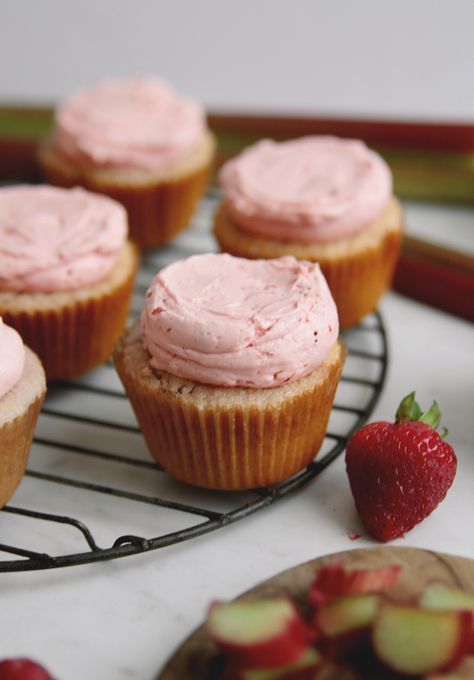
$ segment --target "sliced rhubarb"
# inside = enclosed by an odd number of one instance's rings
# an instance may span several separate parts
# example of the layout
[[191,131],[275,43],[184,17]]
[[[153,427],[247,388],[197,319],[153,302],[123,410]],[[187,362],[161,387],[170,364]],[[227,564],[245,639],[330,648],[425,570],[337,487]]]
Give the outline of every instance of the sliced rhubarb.
[[473,619],[472,612],[430,611],[391,602],[381,602],[372,630],[373,647],[378,658],[393,671],[410,676],[427,674],[452,668],[462,659],[469,649]]
[[314,624],[316,629],[319,634],[325,637],[332,637],[370,626],[376,614],[379,602],[378,595],[362,594],[360,595],[351,595],[334,600],[321,607],[315,612],[314,619]]
[[351,657],[363,655],[369,651],[370,627],[375,617],[378,606],[379,599],[377,595],[369,594],[362,594],[343,597],[328,603],[316,610],[314,617],[314,626],[318,639],[318,647],[324,655],[333,660],[343,661]]
[[[420,605],[427,609],[441,611],[461,611],[463,610],[472,612],[474,617],[474,595],[452,586],[448,586],[442,583],[436,582],[431,582],[424,590],[420,598]],[[474,627],[471,633],[470,653],[474,653]]]
[[466,592],[458,588],[450,586],[437,582],[431,582],[424,590],[420,599],[420,605],[425,608],[435,610],[469,610],[474,612],[474,595]]
[[258,669],[265,668],[273,668],[298,661],[307,648],[313,634],[302,618],[292,601],[287,598],[275,598],[266,600],[241,602],[215,603],[211,606],[207,621],[208,632],[220,648],[228,654],[230,658],[241,666]]
[[339,563],[334,563],[316,570],[309,594],[309,603],[314,607],[318,607],[336,598],[348,595],[380,592],[389,589],[397,582],[402,568],[398,565],[391,565],[387,567],[364,569],[348,570]]

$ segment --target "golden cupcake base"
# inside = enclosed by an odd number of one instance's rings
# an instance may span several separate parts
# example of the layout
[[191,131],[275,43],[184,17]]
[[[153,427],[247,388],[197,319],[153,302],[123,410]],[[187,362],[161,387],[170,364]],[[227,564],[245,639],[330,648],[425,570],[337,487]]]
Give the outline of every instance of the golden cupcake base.
[[327,281],[337,307],[341,329],[355,325],[367,314],[374,310],[385,291],[390,287],[399,252],[402,230],[402,211],[398,200],[392,198],[381,215],[364,231],[352,237],[325,244],[286,242],[254,236],[242,230],[230,216],[224,203],[219,208],[215,218],[214,234],[222,250],[236,256],[254,259],[268,259],[291,255],[298,259],[318,262]]
[[112,270],[105,279],[95,284],[72,290],[53,293],[20,293],[0,291],[0,315],[6,324],[16,329],[24,341],[42,360],[48,380],[73,378],[101,364],[110,356],[116,341],[123,329],[127,319],[134,278],[138,263],[137,248],[131,243],[127,243],[122,247]]
[[38,415],[46,392],[45,375],[39,359],[26,347],[26,357],[25,366],[21,380],[16,386],[0,399],[0,507],[4,506],[12,496],[19,484],[25,472]]
[[214,489],[240,490],[273,484],[290,477],[308,465],[322,444],[345,356],[343,345],[337,343],[324,363],[308,376],[279,387],[264,389],[214,387],[179,378],[168,373],[152,371],[148,363],[149,355],[143,348],[139,328],[136,324],[119,342],[114,355],[114,362],[136,415],[151,454],[164,469],[179,479],[194,485]]
[[130,230],[130,237],[141,249],[157,246],[171,239],[188,225],[200,198],[206,189],[214,155],[215,141],[213,135],[207,131],[195,150],[169,172],[161,174],[155,174],[147,172],[110,170],[82,171],[72,165],[70,161],[62,156],[49,144],[42,148],[40,154],[40,162],[45,180],[52,185],[68,188],[79,185],[90,191],[108,196],[122,203],[127,211]]

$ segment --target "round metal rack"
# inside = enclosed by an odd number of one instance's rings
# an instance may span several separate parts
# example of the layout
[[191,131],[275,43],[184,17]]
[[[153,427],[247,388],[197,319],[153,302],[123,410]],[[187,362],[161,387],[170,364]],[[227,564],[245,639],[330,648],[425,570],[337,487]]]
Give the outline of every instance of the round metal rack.
[[[147,454],[139,429],[112,366],[108,364],[73,382],[51,384],[41,413],[26,475],[10,504],[3,508],[1,516],[0,572],[27,571],[76,565],[143,553],[195,538],[243,519],[302,488],[316,477],[344,451],[348,438],[369,418],[384,385],[388,360],[387,338],[382,318],[377,312],[365,318],[361,325],[344,334],[348,355],[337,393],[323,447],[313,462],[297,475],[275,486],[243,492],[217,492],[194,489],[171,479]],[[156,272],[171,261],[196,253],[216,250],[208,228],[219,196],[211,189],[203,200],[191,227],[171,244],[146,255],[138,276],[132,307],[132,317],[139,315],[145,290]]]

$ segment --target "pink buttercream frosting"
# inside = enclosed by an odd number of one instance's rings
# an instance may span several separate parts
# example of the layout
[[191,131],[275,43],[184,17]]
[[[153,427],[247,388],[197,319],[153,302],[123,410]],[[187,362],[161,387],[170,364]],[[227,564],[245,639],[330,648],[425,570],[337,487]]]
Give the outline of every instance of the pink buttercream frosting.
[[151,171],[164,171],[188,154],[195,146],[205,130],[205,115],[202,106],[194,100],[179,95],[165,83],[152,77],[142,77],[129,80],[107,80],[93,88],[79,92],[60,105],[56,113],[54,141],[56,148],[83,169],[104,168],[136,169]]
[[127,221],[125,209],[118,203],[106,197],[93,194],[82,189],[62,189],[45,186],[21,186],[0,188],[0,289],[21,292],[52,292],[77,288],[100,281],[109,273],[127,236]]
[[332,242],[358,233],[376,219],[388,202],[392,189],[391,173],[387,165],[379,155],[368,149],[363,142],[327,136],[313,136],[280,143],[269,140],[259,142],[225,164],[220,175],[229,212],[241,229],[255,235],[284,241],[313,242]]
[[318,264],[297,260],[291,256],[270,260],[248,260],[225,254],[204,254],[174,263],[162,270],[154,279],[148,290],[141,324],[144,347],[149,352],[151,366],[180,377],[211,385],[265,388],[278,386],[308,374],[324,362],[338,336],[338,317],[334,302]]
[[11,389],[15,387],[22,377],[25,361],[25,349],[21,338],[17,331],[3,323],[1,316],[0,318],[0,398],[7,394]]

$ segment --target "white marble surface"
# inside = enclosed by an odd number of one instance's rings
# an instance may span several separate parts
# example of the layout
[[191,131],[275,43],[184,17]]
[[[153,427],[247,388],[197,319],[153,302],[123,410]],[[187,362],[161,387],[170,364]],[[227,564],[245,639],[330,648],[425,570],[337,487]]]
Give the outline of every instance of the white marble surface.
[[[231,598],[286,568],[326,553],[376,545],[365,533],[354,510],[342,456],[320,476],[296,494],[233,525],[179,545],[120,560],[57,570],[0,574],[0,657],[29,656],[45,664],[58,680],[118,680],[123,679],[152,680],[180,642],[201,622],[209,602],[216,598]],[[474,407],[474,327],[466,322],[390,292],[381,305],[390,343],[390,364],[385,388],[372,419],[391,418],[400,398],[414,388],[423,406],[436,397],[443,411],[443,423],[450,429],[449,439],[458,454],[459,468],[453,487],[440,507],[426,520],[393,545],[425,547],[474,558],[474,536],[472,518],[474,511]],[[91,495],[81,502],[83,517],[97,527],[99,540],[105,544],[113,538],[118,521],[130,531],[153,534],[157,521],[161,530],[173,528],[173,521],[166,511],[139,510],[101,501]],[[66,490],[60,497],[26,477],[11,503],[42,501],[57,511],[66,510],[75,502],[76,490]],[[18,519],[13,527],[0,512],[1,541],[25,538],[33,549],[40,549],[45,539],[41,527],[32,534],[31,526]],[[131,431],[107,435],[114,452],[147,457],[141,437]],[[43,418],[40,435],[47,436],[51,426],[62,442],[87,436],[79,424],[72,433],[66,425]],[[126,475],[130,489],[149,491],[153,488],[154,477],[146,472]],[[133,419],[125,401],[111,417],[133,425]],[[65,463],[57,456],[58,471],[81,475],[76,462]],[[59,409],[76,408],[67,395],[55,394],[54,403]],[[98,462],[85,460],[82,465],[91,465],[98,483],[106,474]],[[44,453],[37,445],[34,454],[34,468],[41,467]],[[87,434],[89,446],[97,435],[92,431]],[[363,534],[356,542],[348,537],[352,533]],[[100,381],[102,373],[85,379]],[[82,540],[78,533],[76,547],[80,549]],[[226,506],[225,494],[217,503]],[[188,244],[197,236],[190,232]],[[46,464],[54,467],[54,457]],[[58,546],[64,538],[59,533]]]

